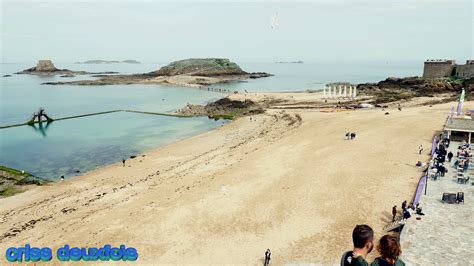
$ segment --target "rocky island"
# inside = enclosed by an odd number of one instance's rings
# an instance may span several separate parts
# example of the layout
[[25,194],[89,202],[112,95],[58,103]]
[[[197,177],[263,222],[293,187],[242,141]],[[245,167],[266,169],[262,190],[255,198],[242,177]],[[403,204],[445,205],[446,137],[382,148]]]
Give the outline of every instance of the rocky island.
[[140,62],[136,60],[121,60],[123,61],[115,60],[86,60],[88,61],[80,62],[75,62],[75,64],[140,64]]
[[75,75],[99,74],[115,74],[119,72],[110,72],[112,71],[104,72],[95,72],[79,71],[75,71],[67,69],[59,69],[55,67],[51,60],[39,60],[36,66],[24,70],[16,73],[14,74],[26,74],[49,75],[54,75],[59,74],[65,77],[72,77]]
[[225,82],[259,78],[272,76],[264,72],[257,72],[249,73],[241,69],[236,63],[232,62],[228,59],[216,58],[207,58],[205,59],[186,59],[173,62],[163,67],[158,70],[147,73],[126,75],[95,75],[100,78],[96,80],[84,80],[65,82],[48,82],[42,84],[55,85],[60,85],[64,84],[71,85],[103,85],[126,84],[171,84],[180,86],[199,87],[217,83],[221,83]]

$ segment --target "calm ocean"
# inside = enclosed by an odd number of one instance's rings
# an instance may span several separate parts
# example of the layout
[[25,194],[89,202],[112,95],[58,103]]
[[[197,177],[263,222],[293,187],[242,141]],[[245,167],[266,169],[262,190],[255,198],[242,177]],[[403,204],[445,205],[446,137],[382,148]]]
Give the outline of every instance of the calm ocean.
[[[53,122],[46,128],[25,126],[16,128],[0,129],[0,164],[30,172],[40,177],[55,180],[62,175],[69,177],[95,169],[96,167],[116,162],[147,150],[221,126],[226,121],[216,121],[205,118],[178,118],[129,113],[113,113],[105,115]],[[5,125],[26,122],[39,107],[44,107],[47,113],[53,117],[58,117],[119,109],[161,112],[172,112],[188,103],[201,104],[223,97],[223,94],[196,89],[171,86],[151,85],[72,86],[63,86],[39,85],[43,82],[63,80],[83,79],[89,77],[62,78],[58,76],[15,75],[0,78],[0,125]],[[251,72],[262,71],[272,73],[274,77],[223,84],[212,86],[233,90],[256,92],[283,91],[295,91],[311,89],[321,89],[325,83],[340,81],[359,82],[376,82],[390,76],[410,76],[421,75],[422,62],[315,63],[293,64],[257,63],[246,63],[236,62],[245,70]],[[123,73],[140,73],[154,71],[165,63],[127,64],[103,64],[99,65],[55,63],[56,67],[74,70],[97,71],[117,71]],[[28,64],[1,64],[1,76],[14,73],[35,65],[33,62]]]

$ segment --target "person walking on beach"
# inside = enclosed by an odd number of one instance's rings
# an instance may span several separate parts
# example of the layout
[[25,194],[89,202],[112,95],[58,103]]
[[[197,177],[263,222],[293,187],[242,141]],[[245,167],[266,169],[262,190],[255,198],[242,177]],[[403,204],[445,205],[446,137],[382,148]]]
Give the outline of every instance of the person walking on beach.
[[358,225],[354,228],[352,233],[353,245],[354,247],[352,251],[348,251],[343,254],[341,260],[341,266],[349,266],[353,265],[362,266],[367,266],[369,265],[366,259],[367,255],[371,252],[374,246],[373,242],[374,238],[374,230],[369,226],[364,224],[362,225]]
[[381,256],[376,258],[370,265],[371,266],[403,266],[406,264],[401,260],[399,258],[402,252],[400,244],[396,236],[384,235],[380,240],[378,245],[377,250]]
[[453,157],[453,154],[450,150],[448,154],[447,153],[448,161],[448,162],[452,162],[451,161]]
[[398,105],[398,110],[401,111],[402,111],[401,105],[399,103]]
[[350,134],[350,139],[352,140],[356,138],[356,133],[354,132]]
[[395,206],[397,205],[393,206],[392,211],[393,219],[392,217],[392,222],[394,222],[396,217],[397,211],[397,206]]
[[423,145],[421,145],[417,148],[419,149],[419,153],[420,155],[423,151]]
[[265,253],[264,266],[268,266],[270,262],[271,258],[271,253],[270,249],[267,249]]
[[125,167],[125,161],[127,160],[123,159],[122,160],[123,167]]

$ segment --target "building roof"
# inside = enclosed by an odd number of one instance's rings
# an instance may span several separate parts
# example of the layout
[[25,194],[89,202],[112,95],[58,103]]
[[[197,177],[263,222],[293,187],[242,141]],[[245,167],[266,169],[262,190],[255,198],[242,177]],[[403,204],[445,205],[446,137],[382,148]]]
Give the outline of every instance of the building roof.
[[454,118],[451,123],[450,119],[448,119],[445,126],[445,130],[455,131],[470,132],[474,132],[474,120],[469,118],[468,119],[464,118]]

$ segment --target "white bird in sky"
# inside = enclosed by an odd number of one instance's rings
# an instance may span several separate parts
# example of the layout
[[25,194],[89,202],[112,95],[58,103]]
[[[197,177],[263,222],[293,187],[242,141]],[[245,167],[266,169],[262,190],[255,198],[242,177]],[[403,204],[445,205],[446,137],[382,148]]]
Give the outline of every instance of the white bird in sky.
[[279,23],[278,12],[276,12],[272,18],[271,21],[271,27],[272,29],[276,28],[277,25],[278,27]]

